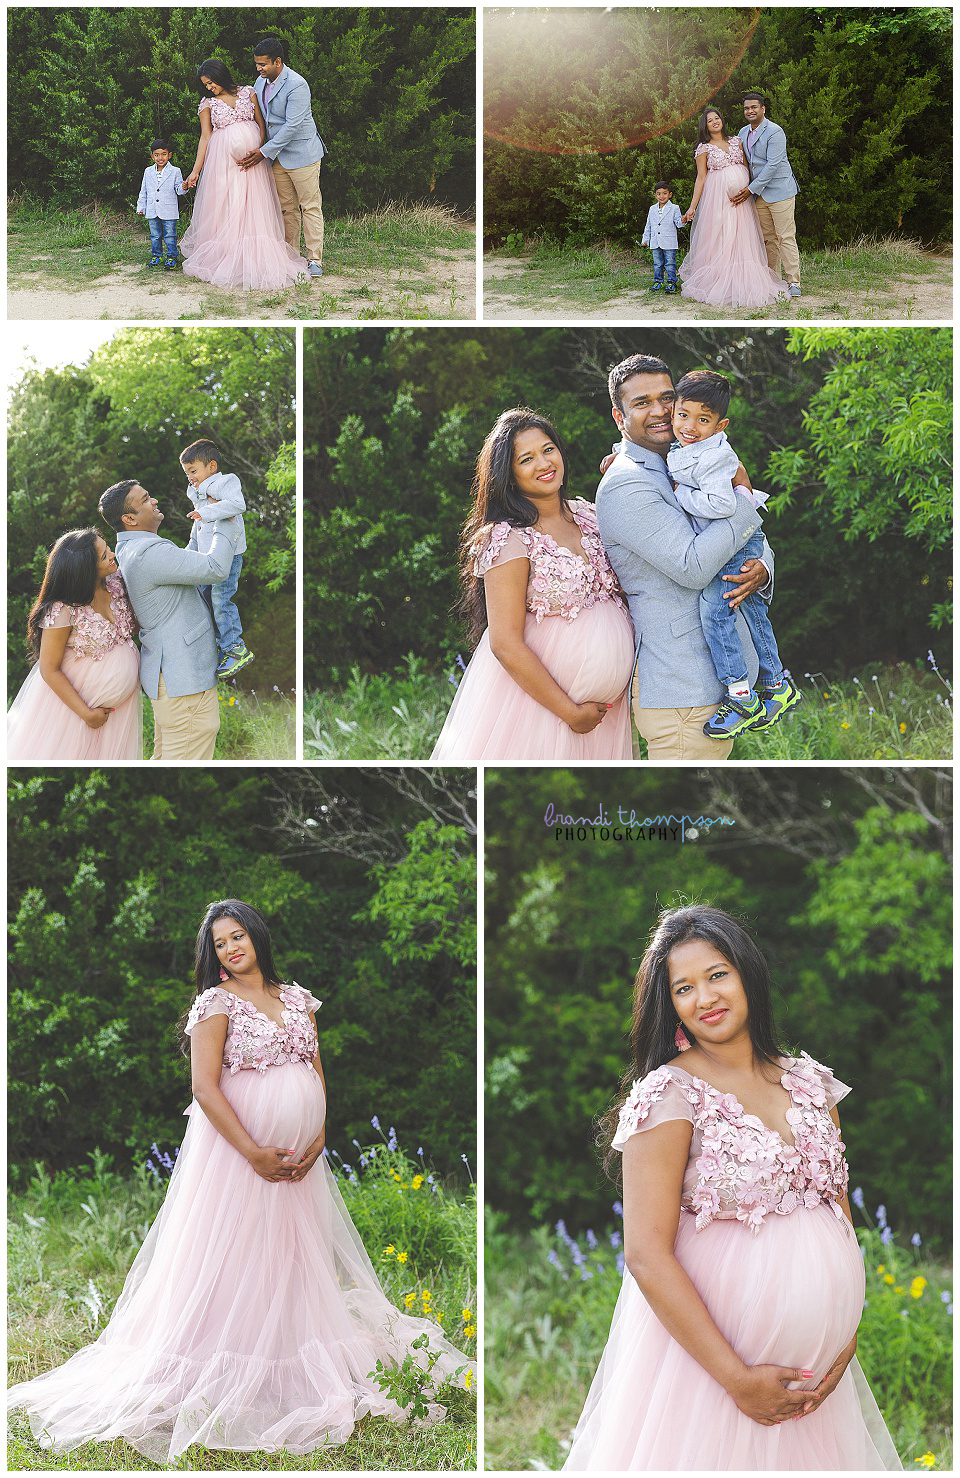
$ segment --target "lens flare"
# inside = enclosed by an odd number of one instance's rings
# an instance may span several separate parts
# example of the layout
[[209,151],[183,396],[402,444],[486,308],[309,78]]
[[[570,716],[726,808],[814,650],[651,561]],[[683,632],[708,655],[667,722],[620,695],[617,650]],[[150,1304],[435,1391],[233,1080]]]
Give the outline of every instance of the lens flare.
[[522,149],[555,155],[615,153],[668,132],[706,107],[742,60],[761,15],[761,8],[629,9],[489,9],[483,15],[485,137]]

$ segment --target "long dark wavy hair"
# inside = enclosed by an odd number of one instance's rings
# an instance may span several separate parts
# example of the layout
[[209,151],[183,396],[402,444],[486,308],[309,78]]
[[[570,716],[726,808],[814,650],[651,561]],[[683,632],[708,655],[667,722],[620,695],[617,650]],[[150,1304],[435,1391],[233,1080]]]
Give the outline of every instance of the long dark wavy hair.
[[211,58],[202,62],[198,67],[196,73],[196,86],[201,97],[208,97],[213,96],[201,80],[204,75],[226,92],[232,94],[237,93],[237,86],[232,75],[224,62],[216,58]]
[[[630,1041],[632,1064],[623,1079],[617,1102],[602,1119],[598,1141],[607,1175],[618,1180],[621,1156],[610,1148],[617,1126],[619,1113],[634,1080],[643,1077],[678,1055],[674,1037],[679,1022],[670,991],[668,959],[671,950],[691,940],[701,940],[715,948],[739,972],[748,1005],[748,1029],[755,1061],[776,1064],[783,1051],[778,1040],[772,1010],[770,973],[764,956],[742,923],[722,910],[699,903],[662,912],[640,964],[635,981]],[[697,1041],[686,1024],[684,1031],[693,1046]]]
[[50,550],[40,591],[28,615],[26,637],[28,656],[34,662],[39,658],[43,620],[53,603],[58,601],[70,606],[85,606],[92,602],[96,589],[98,576],[97,531],[91,528],[70,531],[60,536]]
[[706,121],[709,113],[715,113],[721,118],[721,137],[726,141],[729,137],[724,126],[722,113],[718,107],[708,106],[698,120],[697,145],[711,143],[711,136]]
[[527,407],[519,406],[501,413],[485,440],[477,459],[472,489],[472,505],[461,534],[459,573],[461,588],[459,611],[466,627],[471,645],[476,645],[488,624],[483,579],[475,576],[473,569],[479,535],[486,526],[502,522],[518,528],[531,527],[538,521],[538,509],[515,486],[512,471],[513,446],[518,433],[530,429],[539,429],[554,442],[563,459],[564,475],[559,491],[561,510],[567,509],[568,499],[565,491],[568,460],[566,450],[554,427],[546,418]]
[[[199,928],[196,940],[194,969],[195,999],[206,990],[221,984],[220,975],[221,966],[213,944],[212,932],[214,923],[224,918],[233,918],[247,932],[253,945],[258,967],[262,973],[265,986],[272,991],[279,991],[283,983],[274,963],[270,933],[266,922],[261,913],[251,905],[236,899],[224,899],[209,903]],[[189,1014],[189,1007],[178,1023],[179,1044],[183,1054],[189,1056],[189,1039],[183,1031]]]

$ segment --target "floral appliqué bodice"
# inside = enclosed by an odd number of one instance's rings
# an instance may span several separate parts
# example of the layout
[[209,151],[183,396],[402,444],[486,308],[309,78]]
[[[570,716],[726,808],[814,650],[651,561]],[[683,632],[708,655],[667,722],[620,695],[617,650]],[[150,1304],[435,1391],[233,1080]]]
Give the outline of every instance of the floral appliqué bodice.
[[270,1067],[299,1062],[311,1063],[317,1053],[317,1033],[308,1013],[317,1010],[322,1003],[295,982],[280,988],[282,1024],[275,1022],[252,1003],[221,987],[208,988],[195,999],[184,1030],[189,1036],[197,1023],[212,1015],[227,1015],[228,1023],[222,1063],[233,1074],[246,1068],[264,1072]]
[[744,166],[746,162],[742,145],[738,137],[731,137],[728,141],[729,153],[711,142],[698,144],[694,154],[695,158],[702,153],[706,153],[708,170],[718,170],[735,165]]
[[70,626],[72,630],[67,645],[78,655],[101,661],[117,645],[131,644],[135,621],[122,578],[117,572],[106,578],[105,584],[110,597],[111,621],[90,606],[71,606],[55,601],[42,619],[43,628]]
[[530,562],[525,609],[535,615],[538,625],[546,616],[560,616],[573,621],[581,610],[604,601],[614,601],[625,611],[618,584],[599,536],[595,510],[591,504],[579,499],[569,503],[570,511],[579,529],[584,558],[559,545],[550,535],[534,528],[516,528],[505,522],[489,526],[479,532],[473,572],[481,579],[496,564],[523,557]]
[[635,1082],[621,1110],[614,1147],[621,1149],[632,1134],[670,1119],[688,1119],[694,1126],[680,1204],[695,1216],[698,1231],[716,1219],[739,1219],[756,1235],[768,1214],[784,1215],[824,1203],[845,1221],[840,1201],[847,1190],[848,1173],[843,1143],[828,1110],[849,1091],[830,1071],[804,1053],[799,1059],[789,1059],[780,1081],[793,1101],[785,1116],[795,1136],[793,1145],[746,1111],[733,1095],[725,1094],[679,1068],[666,1065]]
[[198,109],[198,115],[205,109],[209,109],[212,127],[216,129],[222,129],[235,123],[255,121],[254,101],[255,97],[254,89],[249,86],[241,86],[237,92],[235,107],[231,107],[219,98],[206,97],[201,100]]

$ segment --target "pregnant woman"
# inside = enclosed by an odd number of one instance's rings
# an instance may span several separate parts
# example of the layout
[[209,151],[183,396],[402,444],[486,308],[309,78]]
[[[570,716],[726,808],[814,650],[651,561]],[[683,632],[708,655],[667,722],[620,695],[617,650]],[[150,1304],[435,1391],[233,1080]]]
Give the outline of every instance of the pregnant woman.
[[696,905],[663,914],[637,972],[632,1033],[635,1080],[606,1123],[609,1162],[622,1154],[625,1274],[609,1337],[565,1465],[568,1470],[899,1470],[899,1460],[853,1352],[864,1293],[863,1265],[846,1197],[847,1173],[835,1104],[850,1091],[809,1056],[787,1057],[776,1043],[766,962],[741,924],[720,910]]
[[27,647],[34,665],[9,710],[7,759],[12,764],[141,759],[141,711],[138,651],[133,639],[136,624],[113,553],[96,530],[87,528],[62,534],[50,551],[41,588],[27,620]]
[[477,462],[473,505],[464,530],[461,551],[462,606],[476,646],[431,757],[442,764],[506,760],[631,759],[631,733],[626,691],[634,662],[634,631],[600,538],[593,505],[566,497],[566,458],[554,428],[541,415],[522,407],[502,413],[487,437]]
[[[194,1091],[188,1126],[163,1206],[134,1262],[109,1324],[97,1341],[58,1368],[11,1389],[7,1404],[25,1408],[40,1442],[62,1453],[89,1441],[121,1437],[154,1463],[171,1465],[192,1443],[223,1450],[304,1453],[347,1441],[358,1418],[369,1413],[403,1423],[407,1417],[370,1378],[378,1359],[391,1366],[425,1353],[410,1346],[423,1335],[438,1357],[430,1381],[437,1384],[470,1364],[442,1336],[435,1324],[400,1313],[387,1301],[323,1156],[326,1096],[313,1015],[320,1004],[305,988],[282,982],[274,966],[267,924],[257,910],[236,899],[209,905],[196,942],[196,998],[185,1022]],[[443,1416],[442,1407],[431,1406],[431,1420]]]
[[749,172],[738,137],[727,137],[720,112],[710,107],[700,118],[695,156],[697,175],[691,203],[682,220],[692,222],[690,248],[679,270],[683,296],[712,305],[735,308],[768,306],[787,296],[786,284],[770,268],[752,195],[740,205],[731,204],[731,198],[749,186]]
[[307,263],[285,242],[281,209],[270,169],[266,163],[243,170],[238,162],[263,142],[267,134],[253,87],[238,87],[224,62],[210,58],[198,67],[200,138],[196,159],[186,185],[199,184],[191,223],[181,242],[185,274],[219,286],[258,289],[286,287],[307,276]]

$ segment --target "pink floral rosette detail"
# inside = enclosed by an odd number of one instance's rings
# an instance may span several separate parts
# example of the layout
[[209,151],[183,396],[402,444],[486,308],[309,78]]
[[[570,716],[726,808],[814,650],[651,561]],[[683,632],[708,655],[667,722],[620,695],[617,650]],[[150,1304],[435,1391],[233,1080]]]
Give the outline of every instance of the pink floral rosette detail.
[[275,1022],[250,1002],[221,987],[213,987],[198,997],[189,1013],[187,1031],[206,1016],[215,1004],[222,1006],[229,1019],[223,1059],[231,1074],[244,1069],[254,1069],[262,1073],[270,1067],[297,1062],[312,1062],[317,1050],[316,1032],[308,1014],[311,997],[299,986],[293,984],[280,989],[282,1024]]
[[51,628],[63,610],[70,611],[72,631],[70,645],[76,654],[97,661],[105,658],[114,647],[126,643],[131,643],[134,626],[134,618],[121,575],[116,572],[106,578],[105,585],[110,597],[111,620],[106,618],[89,606],[68,607],[61,602],[54,602],[43,618],[42,627]]
[[499,523],[480,533],[473,566],[475,575],[481,579],[498,560],[511,533],[521,540],[530,565],[525,609],[535,615],[538,625],[546,616],[560,616],[569,621],[575,620],[580,611],[603,601],[613,600],[625,610],[616,579],[600,540],[593,506],[577,499],[569,505],[579,530],[585,558],[559,545],[550,535],[532,528],[514,528],[506,523]]

